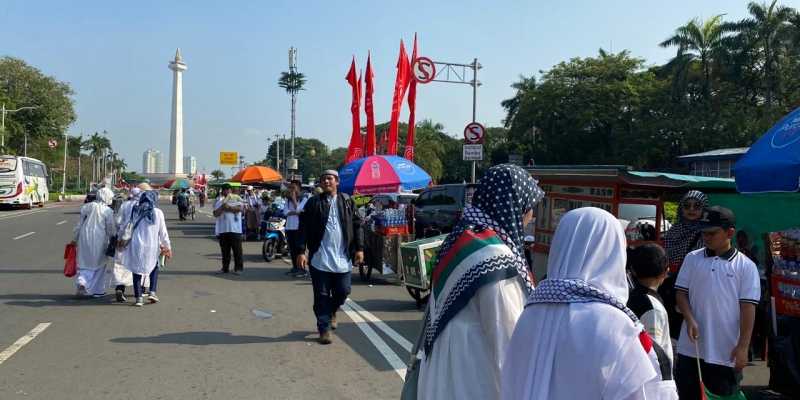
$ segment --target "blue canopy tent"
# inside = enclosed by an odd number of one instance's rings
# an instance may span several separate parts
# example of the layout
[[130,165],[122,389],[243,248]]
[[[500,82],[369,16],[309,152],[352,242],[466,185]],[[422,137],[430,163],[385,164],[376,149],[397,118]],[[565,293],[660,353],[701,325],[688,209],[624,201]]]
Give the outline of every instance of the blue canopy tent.
[[763,135],[735,165],[734,170],[737,190],[742,193],[789,192],[800,192],[800,107],[786,116]]

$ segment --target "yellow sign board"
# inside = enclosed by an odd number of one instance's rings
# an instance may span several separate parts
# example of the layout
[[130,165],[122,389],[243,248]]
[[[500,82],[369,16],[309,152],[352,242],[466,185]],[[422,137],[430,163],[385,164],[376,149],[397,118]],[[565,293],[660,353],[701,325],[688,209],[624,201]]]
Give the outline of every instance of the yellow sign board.
[[235,166],[239,164],[238,152],[219,152],[219,164],[222,166]]

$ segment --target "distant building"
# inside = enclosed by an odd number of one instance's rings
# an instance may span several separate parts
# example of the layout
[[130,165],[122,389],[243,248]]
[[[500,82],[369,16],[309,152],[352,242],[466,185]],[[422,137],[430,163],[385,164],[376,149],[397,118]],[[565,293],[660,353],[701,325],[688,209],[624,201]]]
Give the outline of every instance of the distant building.
[[738,159],[749,150],[748,146],[743,148],[734,148],[720,149],[677,157],[678,161],[688,166],[688,170],[691,175],[725,178],[734,178],[733,168]]
[[183,159],[183,172],[186,174],[192,175],[196,174],[197,168],[197,161],[196,157],[192,156],[185,156]]
[[159,150],[153,149],[147,149],[143,154],[143,161],[142,174],[148,174],[163,173],[165,172],[164,165],[164,161],[163,154]]

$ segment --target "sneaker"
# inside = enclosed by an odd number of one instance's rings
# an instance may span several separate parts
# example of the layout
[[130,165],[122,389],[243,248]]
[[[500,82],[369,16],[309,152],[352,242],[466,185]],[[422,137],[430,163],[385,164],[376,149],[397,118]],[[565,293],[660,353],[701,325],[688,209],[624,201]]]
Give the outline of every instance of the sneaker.
[[242,275],[243,271],[234,270],[232,273],[234,275],[238,276]]
[[127,299],[124,294],[124,291],[120,290],[116,290],[115,295],[116,293],[116,301],[120,303],[126,302],[127,300]]
[[304,279],[309,277],[310,276],[307,271],[301,271],[294,275],[295,278],[302,278]]
[[294,275],[299,273],[303,270],[297,268],[293,268],[286,272],[285,271],[285,275]]
[[330,325],[332,330],[336,330],[338,326],[336,313],[334,313],[331,318]]
[[229,270],[221,269],[217,271],[216,270],[215,274],[225,274],[229,273]]
[[149,303],[154,304],[159,302],[160,300],[157,296],[155,292],[151,292],[149,298]]
[[141,307],[144,305],[142,297],[137,297],[135,303],[132,305],[136,307]]
[[327,345],[332,343],[332,339],[331,336],[330,331],[326,331],[321,333],[320,334],[320,338],[319,336],[318,342],[323,345]]
[[96,299],[100,298],[105,297],[105,293],[101,293],[103,294],[92,294],[91,297],[95,299]]
[[83,286],[79,286],[77,289],[76,293],[76,297],[85,297],[87,296],[87,292],[85,287]]

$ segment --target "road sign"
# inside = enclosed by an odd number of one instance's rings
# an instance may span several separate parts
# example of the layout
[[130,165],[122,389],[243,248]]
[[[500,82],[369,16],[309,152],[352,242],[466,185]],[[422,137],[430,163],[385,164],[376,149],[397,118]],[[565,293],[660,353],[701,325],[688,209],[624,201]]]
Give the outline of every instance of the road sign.
[[49,148],[53,149],[57,147],[58,144],[56,140],[54,139],[50,139],[49,138],[48,143]]
[[484,140],[485,132],[485,127],[481,124],[476,122],[472,122],[467,125],[464,130],[464,135],[465,143],[470,144],[482,144]]
[[463,161],[479,161],[483,160],[483,144],[463,144]]
[[219,164],[222,166],[239,166],[239,159],[238,152],[220,152],[219,157]]
[[430,59],[426,57],[419,57],[414,60],[412,67],[412,71],[415,79],[418,83],[425,84],[433,81],[436,75],[436,70],[434,62]]

